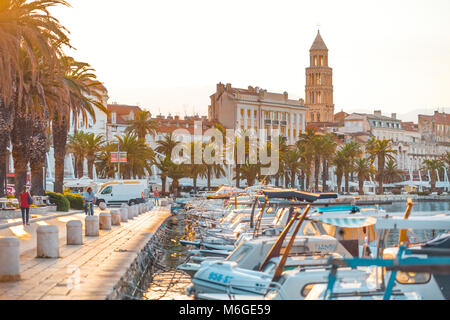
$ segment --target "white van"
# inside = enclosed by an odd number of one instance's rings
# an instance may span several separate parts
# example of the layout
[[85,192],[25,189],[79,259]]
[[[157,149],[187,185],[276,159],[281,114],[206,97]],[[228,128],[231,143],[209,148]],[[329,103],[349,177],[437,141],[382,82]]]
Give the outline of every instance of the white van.
[[108,182],[102,185],[99,192],[96,196],[97,200],[96,204],[99,205],[102,201],[108,206],[119,206],[124,203],[131,205],[145,202],[148,198],[149,189],[148,188],[147,181],[143,180],[122,180],[118,181],[114,181]]

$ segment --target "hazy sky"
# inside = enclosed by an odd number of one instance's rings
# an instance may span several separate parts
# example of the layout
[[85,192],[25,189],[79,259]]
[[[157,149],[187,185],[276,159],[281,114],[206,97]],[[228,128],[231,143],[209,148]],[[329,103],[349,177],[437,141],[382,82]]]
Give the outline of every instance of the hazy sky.
[[89,62],[97,71],[98,76],[108,89],[111,102],[140,105],[155,114],[190,114],[194,111],[200,114],[207,114],[207,106],[218,82],[229,83],[237,87],[257,86],[275,92],[287,91],[292,98],[304,98],[305,68],[309,63],[309,50],[316,35],[319,23],[322,36],[329,49],[329,63],[334,73],[334,100],[337,111],[370,111],[380,109],[385,113],[396,112],[401,115],[419,109],[430,113],[438,107],[450,110],[450,0],[345,1],[259,0],[222,1],[210,0],[69,0],[73,7],[68,9],[58,9],[52,11],[71,32],[72,43],[78,49],[73,55],[79,60]]

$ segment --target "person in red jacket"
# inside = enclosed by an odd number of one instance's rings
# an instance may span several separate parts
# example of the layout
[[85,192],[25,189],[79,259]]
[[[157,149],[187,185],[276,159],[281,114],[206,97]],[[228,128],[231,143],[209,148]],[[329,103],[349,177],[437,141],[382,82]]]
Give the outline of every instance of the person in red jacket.
[[30,206],[29,201],[30,195],[26,188],[26,186],[22,187],[22,191],[19,195],[19,204],[21,211],[22,215],[23,225],[30,225],[29,220],[29,214]]
[[159,206],[159,198],[160,194],[157,187],[155,187],[154,193],[154,197],[155,205],[158,206]]

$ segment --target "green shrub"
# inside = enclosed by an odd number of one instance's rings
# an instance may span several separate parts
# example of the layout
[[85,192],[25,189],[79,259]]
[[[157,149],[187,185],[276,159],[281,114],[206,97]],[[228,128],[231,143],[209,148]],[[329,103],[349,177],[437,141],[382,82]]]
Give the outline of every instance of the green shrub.
[[425,191],[416,193],[420,196],[427,196],[431,194],[431,192],[427,190]]
[[78,210],[82,210],[84,209],[83,204],[83,199],[82,195],[70,193],[66,193],[65,191],[64,196],[69,200],[70,204],[70,208],[73,209]]
[[49,198],[50,203],[52,204],[56,204],[57,208],[57,212],[58,211],[68,212],[70,207],[70,203],[69,201],[63,194],[51,192],[47,191],[46,193]]

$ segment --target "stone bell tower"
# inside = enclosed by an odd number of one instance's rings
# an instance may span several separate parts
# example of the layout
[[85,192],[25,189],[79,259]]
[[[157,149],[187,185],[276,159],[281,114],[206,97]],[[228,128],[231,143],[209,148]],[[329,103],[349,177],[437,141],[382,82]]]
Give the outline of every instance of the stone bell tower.
[[306,122],[333,122],[334,114],[332,69],[328,65],[328,49],[323,40],[318,29],[317,35],[310,50],[310,66],[306,70],[305,105],[307,108]]

